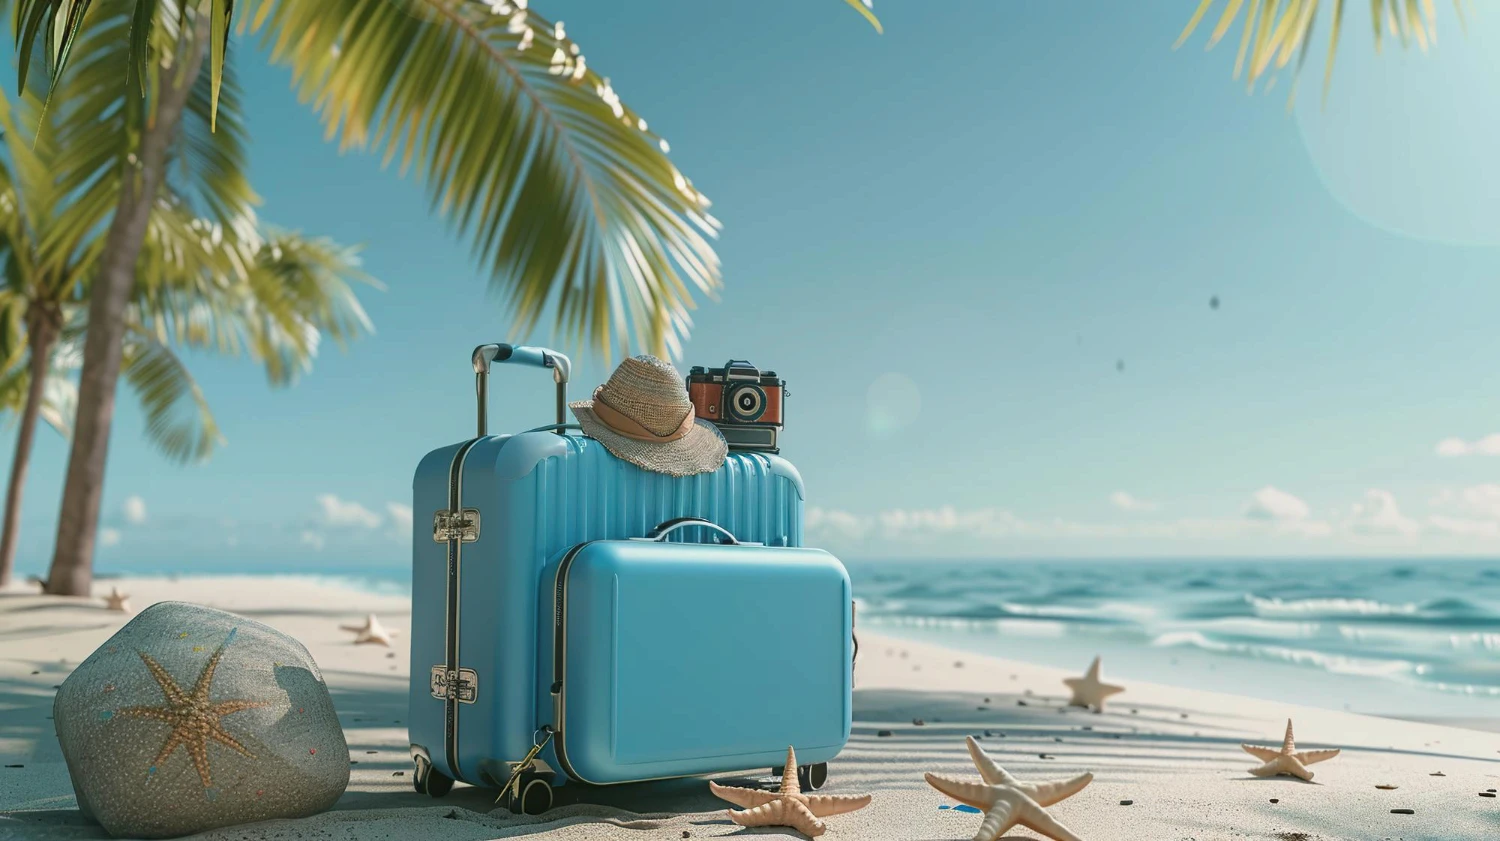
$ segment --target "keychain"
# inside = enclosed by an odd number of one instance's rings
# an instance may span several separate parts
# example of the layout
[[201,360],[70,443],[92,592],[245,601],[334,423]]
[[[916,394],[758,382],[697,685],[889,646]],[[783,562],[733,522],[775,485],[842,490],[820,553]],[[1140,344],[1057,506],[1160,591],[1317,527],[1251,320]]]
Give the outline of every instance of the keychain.
[[536,758],[553,736],[553,732],[550,726],[545,726],[538,731],[545,734],[539,742],[534,739],[534,746],[516,766],[495,800],[496,805],[500,803],[517,783],[521,774],[532,767]]

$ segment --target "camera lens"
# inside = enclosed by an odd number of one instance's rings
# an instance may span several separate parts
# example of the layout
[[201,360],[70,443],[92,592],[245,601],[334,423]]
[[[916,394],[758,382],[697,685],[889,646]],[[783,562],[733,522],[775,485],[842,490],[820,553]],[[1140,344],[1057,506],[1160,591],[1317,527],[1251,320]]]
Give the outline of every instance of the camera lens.
[[727,401],[732,419],[739,422],[754,422],[760,419],[765,410],[765,394],[760,387],[753,385],[744,385],[735,389]]

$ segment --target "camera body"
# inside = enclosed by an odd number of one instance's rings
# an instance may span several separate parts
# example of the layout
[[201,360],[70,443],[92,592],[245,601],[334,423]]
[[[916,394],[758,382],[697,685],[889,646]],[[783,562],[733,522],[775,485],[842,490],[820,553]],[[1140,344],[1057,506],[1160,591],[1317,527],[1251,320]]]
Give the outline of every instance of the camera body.
[[780,380],[772,370],[763,372],[746,360],[731,360],[720,368],[692,367],[687,378],[687,389],[697,417],[714,422],[731,448],[775,453],[779,451],[777,438],[784,421],[785,380]]

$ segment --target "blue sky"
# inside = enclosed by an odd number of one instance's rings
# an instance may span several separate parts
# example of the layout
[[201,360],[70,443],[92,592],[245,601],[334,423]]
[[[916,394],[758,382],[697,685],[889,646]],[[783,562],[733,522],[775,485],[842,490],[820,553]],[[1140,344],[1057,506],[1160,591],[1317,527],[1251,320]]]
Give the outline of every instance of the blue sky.
[[[1296,110],[1286,112],[1286,81],[1254,98],[1230,78],[1235,43],[1170,49],[1188,13],[1177,4],[877,3],[887,31],[880,37],[837,0],[750,4],[534,2],[539,12],[560,19],[621,96],[671,142],[674,160],[715,203],[726,286],[718,302],[703,301],[681,367],[746,356],[789,380],[785,451],[807,480],[811,538],[850,557],[1494,554],[1500,546],[1500,469],[1500,390],[1494,386],[1500,303],[1500,171],[1490,165],[1500,125],[1491,103],[1500,91],[1500,22],[1481,16],[1464,35],[1445,7],[1436,51],[1374,55],[1362,9],[1353,10],[1328,106],[1318,108],[1316,59]],[[140,444],[141,417],[127,399],[116,426],[106,494],[102,570],[400,567],[406,563],[411,471],[424,451],[468,435],[474,422],[468,351],[483,340],[553,341],[549,335],[507,336],[510,318],[417,186],[358,153],[341,157],[253,43],[235,50],[248,97],[255,180],[268,222],[364,245],[365,267],[388,287],[364,296],[378,332],[343,354],[329,347],[296,389],[273,392],[248,360],[192,360],[229,442],[207,465],[174,468]],[[49,431],[40,436],[24,512],[20,568],[39,572],[49,556],[67,448]],[[548,421],[548,382],[503,370],[493,388],[492,429],[514,429]],[[610,367],[586,358],[574,378],[584,394]]]

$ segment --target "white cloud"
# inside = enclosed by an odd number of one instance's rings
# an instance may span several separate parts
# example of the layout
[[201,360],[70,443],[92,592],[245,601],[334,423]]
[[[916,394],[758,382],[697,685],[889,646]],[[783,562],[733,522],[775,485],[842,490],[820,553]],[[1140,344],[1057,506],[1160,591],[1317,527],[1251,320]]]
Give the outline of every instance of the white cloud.
[[1393,535],[1409,537],[1421,532],[1421,525],[1415,520],[1404,515],[1400,512],[1393,494],[1379,489],[1370,489],[1366,493],[1363,501],[1354,505],[1349,526],[1354,533],[1370,535]]
[[1500,455],[1500,433],[1492,433],[1472,442],[1456,437],[1445,438],[1436,445],[1435,451],[1437,455],[1445,457],[1452,457],[1472,455],[1487,455],[1491,456]]
[[1268,485],[1254,493],[1245,509],[1245,516],[1251,519],[1279,522],[1292,522],[1304,520],[1310,515],[1310,508],[1303,500],[1289,493]]
[[344,500],[332,494],[324,494],[317,497],[321,510],[321,524],[329,526],[354,526],[369,529],[378,528],[382,521],[381,517],[358,503]]
[[304,530],[300,535],[299,542],[304,545],[310,546],[316,550],[322,550],[325,544],[325,540],[322,535],[312,531]]
[[1500,521],[1463,518],[1444,515],[1433,515],[1428,518],[1427,522],[1432,528],[1453,535],[1469,537],[1495,537],[1500,536]]
[[136,525],[143,524],[147,518],[147,511],[146,504],[143,498],[137,495],[133,495],[126,498],[123,504],[124,517],[128,523]]
[[1443,491],[1433,502],[1434,506],[1456,508],[1465,513],[1484,518],[1500,520],[1500,484],[1486,483],[1454,491]]
[[804,514],[804,532],[821,538],[844,541],[857,540],[867,533],[869,525],[864,519],[848,512],[817,507],[808,507]]
[[1116,491],[1110,495],[1109,500],[1115,507],[1125,511],[1140,512],[1153,511],[1160,507],[1158,503],[1138,498],[1124,491]]
[[394,538],[401,540],[406,540],[410,538],[413,524],[413,510],[410,505],[394,502],[388,502],[386,506],[391,520],[391,533]]
[[121,539],[121,531],[111,528],[104,528],[99,530],[99,539],[101,547],[112,547],[118,545]]

